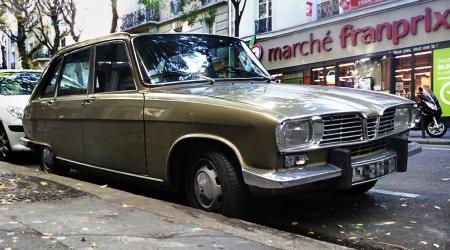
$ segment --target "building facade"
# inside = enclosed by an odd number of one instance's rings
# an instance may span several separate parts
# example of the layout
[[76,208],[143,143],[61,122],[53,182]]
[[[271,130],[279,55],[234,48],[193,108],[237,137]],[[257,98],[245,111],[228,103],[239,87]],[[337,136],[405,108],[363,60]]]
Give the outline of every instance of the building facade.
[[18,66],[18,59],[19,61],[18,55],[17,44],[12,41],[11,40],[4,32],[0,31],[0,69],[16,69]]
[[418,92],[419,87],[430,88],[438,98],[446,116],[450,116],[450,1],[446,0],[420,1],[414,0],[373,0],[369,1],[355,0],[329,0],[325,1],[293,0],[274,1],[270,0],[250,0],[243,23],[254,22],[253,26],[241,26],[241,36],[245,41],[256,35],[258,56],[262,62],[270,72],[283,82],[297,84],[323,85],[354,88],[378,91],[399,95],[413,100]]
[[[121,30],[126,32],[135,33],[149,32],[156,33],[181,32],[188,33],[203,33],[225,35],[229,35],[229,16],[227,0],[200,0],[196,1],[189,6],[182,8],[180,0],[163,0],[160,10],[151,10],[140,5],[137,0],[130,0],[127,4],[128,9],[122,19]],[[189,23],[186,19],[184,15],[195,8],[197,14],[195,22]]]

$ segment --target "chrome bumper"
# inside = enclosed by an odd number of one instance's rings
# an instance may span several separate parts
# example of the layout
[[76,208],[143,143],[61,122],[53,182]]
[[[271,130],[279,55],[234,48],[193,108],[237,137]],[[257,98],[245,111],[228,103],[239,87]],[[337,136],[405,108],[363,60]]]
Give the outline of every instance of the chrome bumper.
[[[243,169],[243,177],[246,184],[254,187],[266,189],[282,189],[299,186],[306,184],[330,179],[342,176],[344,171],[342,169],[331,164],[325,164],[327,165],[307,168],[284,169],[280,171],[272,170],[263,170],[251,168]],[[389,150],[387,150],[380,153],[366,157],[356,159],[352,161],[352,167],[356,167],[356,166],[389,159],[395,157],[396,153]],[[408,157],[421,152],[422,148],[419,144],[412,142],[408,143]]]

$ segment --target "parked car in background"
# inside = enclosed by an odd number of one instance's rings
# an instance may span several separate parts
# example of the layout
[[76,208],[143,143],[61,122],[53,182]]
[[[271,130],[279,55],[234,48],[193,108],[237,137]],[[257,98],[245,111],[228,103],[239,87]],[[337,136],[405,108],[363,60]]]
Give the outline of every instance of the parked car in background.
[[294,193],[324,188],[345,190],[351,192],[365,192],[374,186],[378,179],[392,173],[406,171],[408,156],[420,152],[421,148],[418,144],[408,144],[407,134],[414,117],[413,102],[403,98],[377,92],[318,86],[283,85],[275,82],[242,40],[223,36],[184,34],[115,34],[110,36],[80,43],[61,50],[51,61],[25,110],[24,121],[26,136],[21,142],[41,153],[41,167],[49,172],[68,167],[91,169],[130,178],[147,180],[158,186],[175,188],[184,192],[192,206],[234,217],[245,217],[251,195],[268,195]]
[[29,99],[30,94],[39,80],[41,75],[41,71],[25,70],[0,70],[0,160],[4,161],[8,159],[13,151],[26,151],[30,148],[25,147],[19,143],[19,139],[24,136],[24,132],[22,122],[23,110]]

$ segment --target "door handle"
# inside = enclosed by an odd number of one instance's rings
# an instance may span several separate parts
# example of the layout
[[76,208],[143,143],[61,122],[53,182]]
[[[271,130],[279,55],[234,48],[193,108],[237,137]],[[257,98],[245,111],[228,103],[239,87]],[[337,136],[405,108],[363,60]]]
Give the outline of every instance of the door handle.
[[97,98],[93,96],[91,97],[90,97],[86,99],[83,100],[81,104],[84,106],[91,104],[91,103]]
[[50,99],[49,99],[45,102],[46,106],[52,105],[56,100],[57,99],[52,98]]

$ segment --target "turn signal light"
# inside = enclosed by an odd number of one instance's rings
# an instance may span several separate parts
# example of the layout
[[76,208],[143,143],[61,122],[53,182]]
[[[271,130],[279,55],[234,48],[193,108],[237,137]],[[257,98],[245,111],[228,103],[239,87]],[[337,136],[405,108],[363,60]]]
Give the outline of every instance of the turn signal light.
[[284,167],[286,168],[297,167],[301,167],[306,166],[307,163],[309,159],[307,155],[308,154],[302,154],[300,155],[291,155],[285,156],[285,162]]

